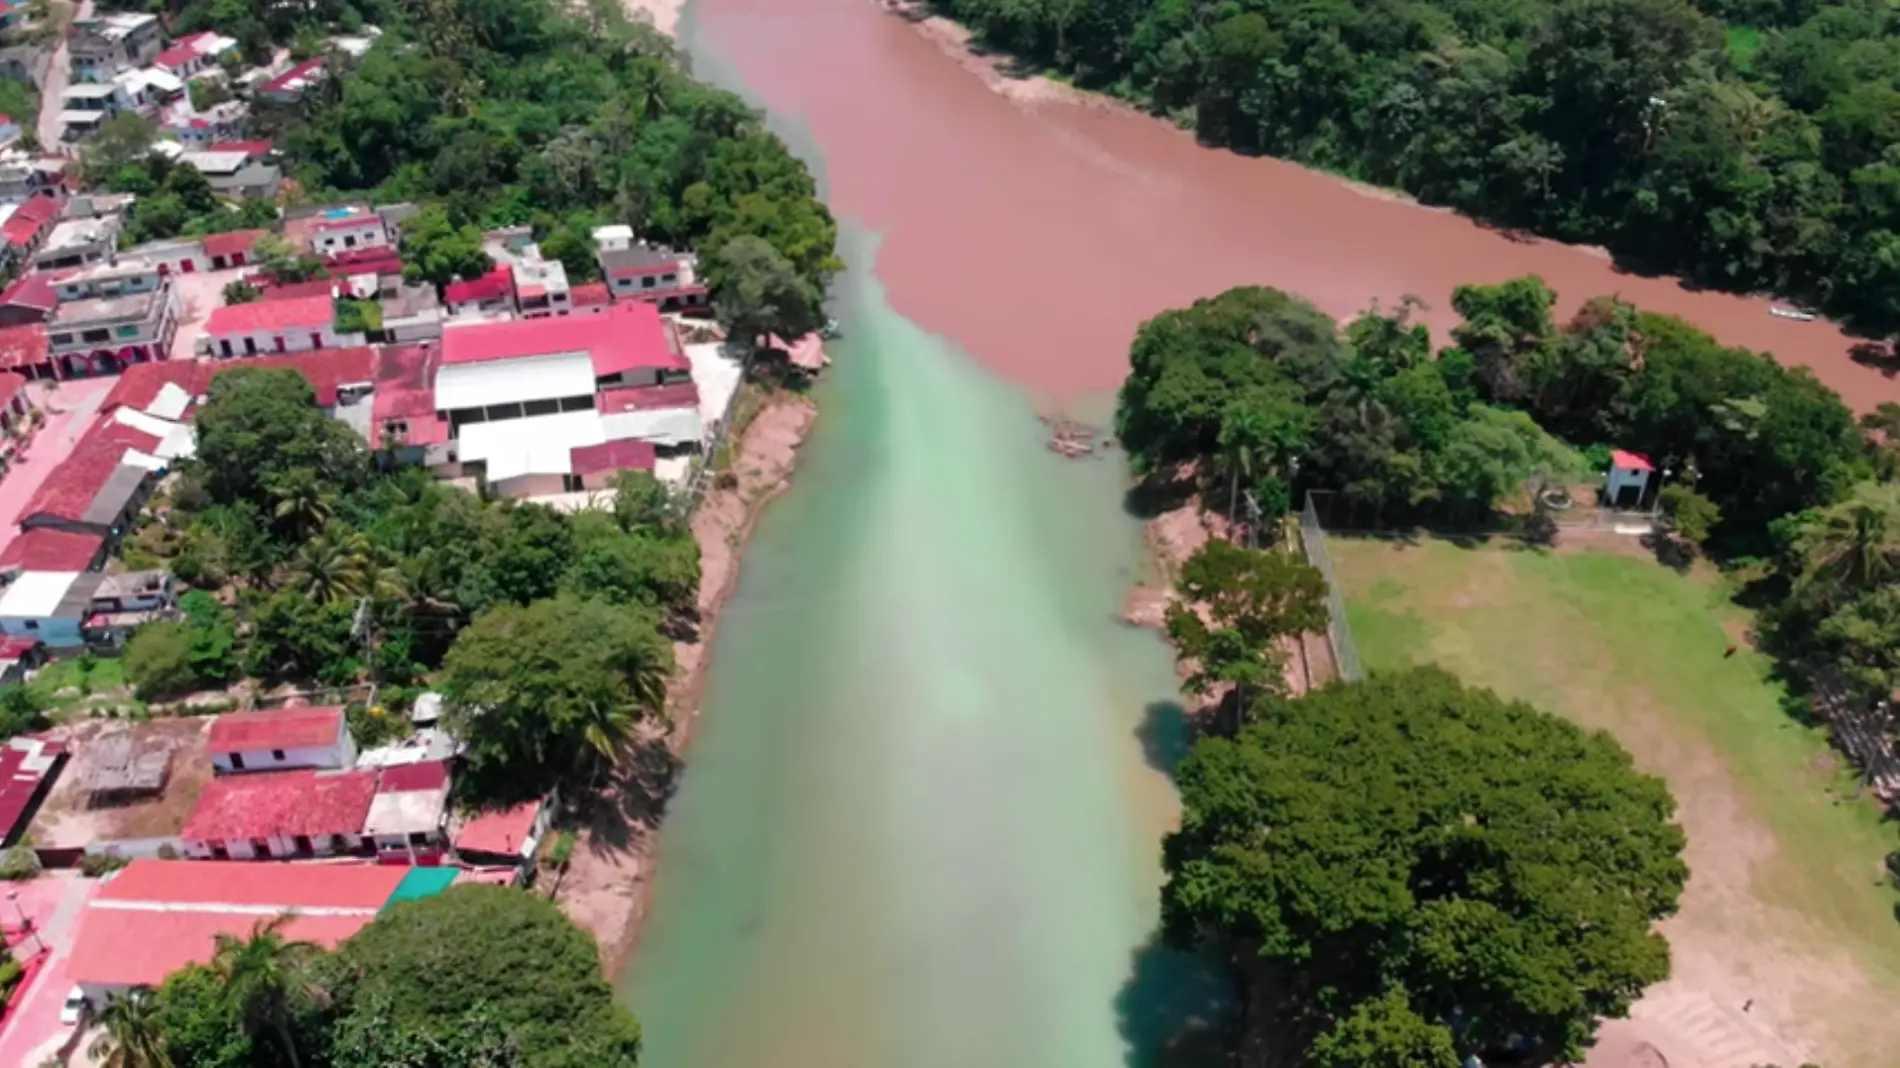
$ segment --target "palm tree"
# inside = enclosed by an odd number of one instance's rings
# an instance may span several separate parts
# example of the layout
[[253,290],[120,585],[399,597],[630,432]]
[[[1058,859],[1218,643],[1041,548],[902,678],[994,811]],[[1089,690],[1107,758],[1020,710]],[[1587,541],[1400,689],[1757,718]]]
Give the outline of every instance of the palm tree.
[[328,604],[360,596],[369,591],[374,574],[370,544],[367,536],[338,522],[331,522],[299,549],[287,568],[285,586],[302,592],[319,604]]
[[1900,571],[1900,487],[1892,483],[1861,483],[1849,499],[1823,510],[1815,521],[1802,528],[1794,545],[1803,563],[1801,583],[1812,586],[1819,583],[1824,603],[1838,604],[1863,591],[1892,580]]
[[100,1068],[174,1068],[155,1020],[153,1000],[146,989],[138,988],[126,994],[110,993],[97,1019],[102,1030],[89,1045],[87,1053]]
[[312,470],[299,468],[288,473],[281,484],[275,488],[276,501],[273,511],[276,518],[290,521],[296,541],[307,537],[310,531],[321,528],[333,515],[336,498]]
[[319,948],[312,942],[287,940],[281,931],[291,916],[286,913],[268,921],[258,920],[247,939],[227,934],[217,934],[211,967],[223,982],[225,990],[239,1010],[246,1030],[256,1037],[266,1030],[274,1030],[294,1068],[302,1067],[289,1026],[293,1010],[321,1001],[322,991],[311,982],[306,965]]

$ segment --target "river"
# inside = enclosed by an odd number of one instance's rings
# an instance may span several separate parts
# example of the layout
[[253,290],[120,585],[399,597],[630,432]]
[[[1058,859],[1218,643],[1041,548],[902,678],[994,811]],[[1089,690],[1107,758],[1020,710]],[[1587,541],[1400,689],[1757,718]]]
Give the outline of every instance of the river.
[[1452,286],[1536,271],[1561,293],[1564,309],[1606,291],[1689,318],[1721,337],[1803,363],[1861,406],[1900,396],[1896,383],[1847,359],[1848,340],[1827,325],[1772,319],[1762,303],[1622,274],[1594,253],[1505,235],[1284,164],[1204,150],[1160,123],[1115,110],[1054,103],[1029,108],[1000,96],[907,23],[865,0],[697,0],[680,31],[700,76],[747,93],[813,166],[848,233],[838,312],[846,331],[794,489],[764,516],[721,624],[688,770],[662,830],[654,907],[620,987],[646,1029],[648,1068],[1100,1068],[1150,1064],[1165,1035],[1216,1013],[1220,992],[1193,963],[1153,948],[1159,839],[1175,813],[1163,767],[1180,742],[1169,660],[1159,640],[1114,622],[1121,594],[1140,569],[1139,527],[1120,508],[1122,473],[1114,462],[1057,460],[1034,411],[1053,404],[1099,415],[1123,372],[1132,329],[1153,312],[1248,281],[1299,291],[1336,316],[1415,293],[1442,331]]

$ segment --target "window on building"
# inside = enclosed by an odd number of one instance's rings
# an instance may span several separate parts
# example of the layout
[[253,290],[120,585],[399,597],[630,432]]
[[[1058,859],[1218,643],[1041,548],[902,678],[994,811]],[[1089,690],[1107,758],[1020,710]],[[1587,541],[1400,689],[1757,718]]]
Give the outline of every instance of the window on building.
[[56,345],[66,345],[72,343],[73,339],[73,335],[68,332],[63,334],[55,334],[51,336],[51,342]]
[[140,333],[141,327],[135,323],[130,325],[123,325],[116,328],[116,333],[119,338],[136,338]]
[[428,844],[431,836],[426,832],[411,832],[408,837],[409,844],[418,846]]
[[104,328],[82,331],[81,338],[82,341],[89,343],[106,341],[110,336],[110,332]]
[[233,752],[230,756],[230,762],[233,770],[243,770],[244,766],[244,762],[241,754]]
[[641,278],[642,288],[649,289],[655,287],[656,281],[653,276],[644,276]]
[[273,761],[281,762],[286,759],[286,752],[281,749],[274,749],[271,753]]
[[24,623],[25,628],[29,630],[38,630],[38,623],[33,620],[25,620]]

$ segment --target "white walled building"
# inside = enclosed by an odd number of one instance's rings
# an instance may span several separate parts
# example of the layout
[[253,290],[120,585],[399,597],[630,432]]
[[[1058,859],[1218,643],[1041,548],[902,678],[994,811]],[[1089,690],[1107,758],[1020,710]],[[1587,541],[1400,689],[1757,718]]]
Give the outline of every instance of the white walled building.
[[275,710],[232,713],[219,716],[212,725],[207,746],[214,768],[221,773],[299,768],[343,769],[354,766],[356,752],[343,707],[308,707]]

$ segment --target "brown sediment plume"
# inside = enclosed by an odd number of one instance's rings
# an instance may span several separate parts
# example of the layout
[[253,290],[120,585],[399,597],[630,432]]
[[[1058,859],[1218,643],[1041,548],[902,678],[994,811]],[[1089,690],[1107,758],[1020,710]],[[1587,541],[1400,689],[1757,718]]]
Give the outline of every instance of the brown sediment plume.
[[743,548],[766,505],[789,487],[798,451],[817,420],[817,407],[804,395],[781,393],[772,395],[744,429],[729,467],[735,481],[711,489],[693,517],[692,529],[701,551],[701,572],[696,633],[674,643],[676,670],[668,689],[666,720],[644,723],[615,779],[596,801],[576,840],[567,871],[559,877],[556,899],[571,919],[596,938],[606,975],[616,975],[632,951],[650,901],[659,819],[682,765],[682,757],[695,726],[718,615],[737,584]]
[[976,60],[954,28],[861,0],[703,0],[696,14],[700,47],[727,61],[775,113],[796,116],[821,155],[832,210],[881,234],[876,270],[895,309],[1040,395],[1060,396],[1113,387],[1123,378],[1132,332],[1146,317],[1235,285],[1264,284],[1299,293],[1339,318],[1414,293],[1429,305],[1424,317],[1442,340],[1456,320],[1448,300],[1454,286],[1536,273],[1560,294],[1560,317],[1594,296],[1613,293],[1646,309],[1682,315],[1727,343],[1771,351],[1785,362],[1806,365],[1859,409],[1900,397],[1900,381],[1853,353],[1853,342],[1830,324],[1772,317],[1768,301],[1687,289],[1674,280],[1622,273],[1603,253],[1506,232],[1288,163],[1204,148],[1168,123]]

